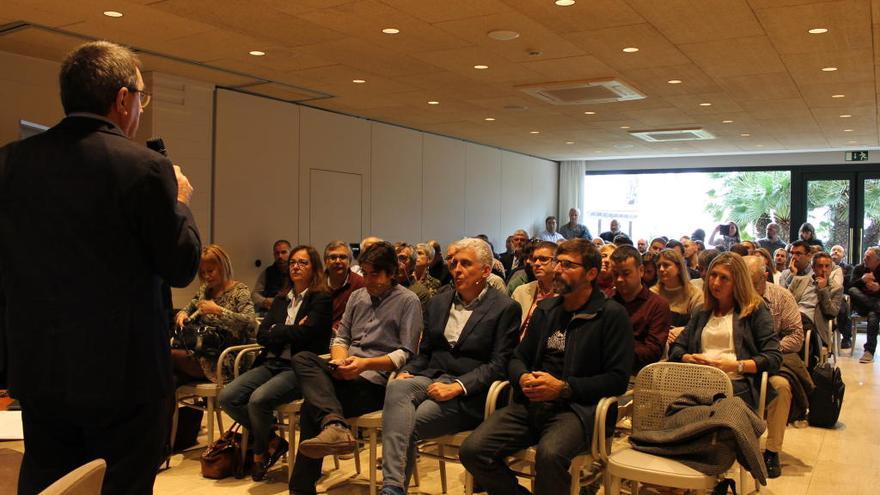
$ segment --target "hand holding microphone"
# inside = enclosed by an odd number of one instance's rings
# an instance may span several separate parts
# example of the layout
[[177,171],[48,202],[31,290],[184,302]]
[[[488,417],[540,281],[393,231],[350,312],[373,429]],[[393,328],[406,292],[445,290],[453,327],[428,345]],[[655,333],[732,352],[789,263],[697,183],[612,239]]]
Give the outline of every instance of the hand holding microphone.
[[[177,165],[173,165],[175,175],[178,185],[178,191],[177,198],[178,202],[188,205],[191,200],[192,194],[194,190],[187,177],[182,173],[181,168]],[[151,149],[167,157],[167,151],[163,139],[159,138],[153,138],[146,141],[146,146]]]

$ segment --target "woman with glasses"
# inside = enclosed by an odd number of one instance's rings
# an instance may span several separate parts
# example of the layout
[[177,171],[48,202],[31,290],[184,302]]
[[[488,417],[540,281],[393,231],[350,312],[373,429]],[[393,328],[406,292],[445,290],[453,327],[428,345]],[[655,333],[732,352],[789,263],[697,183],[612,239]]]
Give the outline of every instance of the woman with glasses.
[[726,372],[732,380],[735,394],[756,409],[758,403],[761,372],[775,372],[780,366],[782,358],[772,318],[762,298],[754,288],[748,269],[742,257],[734,253],[723,253],[714,259],[709,268],[703,291],[704,304],[693,316],[670,348],[668,360],[712,366]]
[[261,324],[256,339],[263,347],[252,369],[241,375],[219,392],[218,400],[224,410],[235,420],[250,430],[254,439],[252,477],[254,481],[263,480],[268,470],[288,449],[288,443],[273,432],[275,408],[299,398],[300,394],[291,360],[299,351],[309,351],[320,355],[328,352],[331,335],[332,300],[326,286],[322,263],[318,252],[311,246],[300,245],[292,249],[289,259],[289,291],[274,300],[268,314]]
[[512,293],[512,299],[519,304],[522,310],[519,337],[520,342],[525,337],[532,314],[538,302],[555,295],[554,280],[554,259],[557,248],[557,243],[546,241],[538,241],[534,246],[530,259],[530,265],[536,280],[519,286]]

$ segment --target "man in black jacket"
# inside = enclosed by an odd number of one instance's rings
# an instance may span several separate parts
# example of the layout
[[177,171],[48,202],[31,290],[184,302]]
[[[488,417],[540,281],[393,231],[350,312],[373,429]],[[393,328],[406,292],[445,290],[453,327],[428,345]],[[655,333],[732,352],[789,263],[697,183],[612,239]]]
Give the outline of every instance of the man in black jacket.
[[572,457],[589,451],[596,405],[601,398],[625,393],[632,366],[634,351],[633,335],[626,310],[619,304],[605,297],[595,286],[601,260],[598,251],[588,240],[576,239],[562,242],[557,250],[555,270],[558,296],[541,301],[534,312],[526,338],[516,349],[508,367],[508,375],[514,391],[514,402],[492,415],[473,432],[461,447],[459,458],[478,483],[491,495],[516,494],[523,490],[505,463],[506,456],[537,443],[535,491],[536,495],[554,495],[568,492],[571,480],[568,470]]
[[872,363],[874,359],[874,353],[876,349],[878,332],[880,328],[880,247],[872,246],[866,250],[863,259],[863,263],[855,266],[851,275],[848,292],[851,297],[853,309],[867,318],[867,337],[860,363]]
[[166,158],[132,141],[144,106],[150,102],[133,52],[108,42],[90,42],[74,50],[61,65],[61,98],[67,118],[45,133],[0,148],[0,291],[7,302],[4,325],[10,394],[21,402],[25,449],[18,490],[20,494],[35,494],[68,472],[93,459],[102,458],[108,462],[104,493],[150,494],[167,433],[172,387],[167,311],[163,285],[188,286],[198,267],[201,241],[188,205],[193,190],[185,176]]

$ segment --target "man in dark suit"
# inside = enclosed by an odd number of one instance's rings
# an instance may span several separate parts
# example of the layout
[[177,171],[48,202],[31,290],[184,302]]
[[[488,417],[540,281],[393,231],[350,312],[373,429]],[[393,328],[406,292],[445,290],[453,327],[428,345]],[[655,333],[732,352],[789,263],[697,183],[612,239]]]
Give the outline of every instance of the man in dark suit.
[[559,296],[542,300],[534,311],[527,336],[516,348],[508,367],[508,374],[514,393],[513,403],[494,413],[469,436],[460,449],[460,460],[478,483],[491,495],[512,495],[523,492],[514,474],[505,464],[506,456],[536,444],[534,494],[539,495],[555,495],[569,492],[571,478],[568,471],[571,461],[576,455],[588,452],[592,436],[596,406],[600,399],[625,392],[633,364],[634,354],[633,332],[626,310],[614,300],[606,298],[596,284],[601,258],[592,243],[582,238],[561,242],[556,253],[555,280]]
[[383,458],[382,465],[384,480],[382,495],[403,495],[415,461],[415,441],[475,428],[483,419],[486,396],[492,382],[503,379],[507,364],[517,339],[521,308],[501,292],[488,287],[487,278],[491,272],[493,256],[489,245],[480,239],[468,238],[454,243],[455,254],[450,263],[455,290],[447,290],[433,297],[427,304],[424,330],[418,354],[402,367],[396,379],[388,384],[383,412]]
[[193,192],[187,178],[163,156],[133,142],[143,106],[150,102],[133,52],[108,42],[90,42],[71,52],[62,64],[60,78],[62,103],[67,117],[47,132],[0,148],[0,290],[7,303],[4,326],[10,393],[21,402],[26,447],[18,487],[19,494],[35,494],[68,472],[98,457],[108,462],[104,493],[150,494],[167,436],[172,391],[167,312],[163,284],[184,287],[193,279],[199,264],[200,238],[187,204]]
[[513,249],[501,254],[499,258],[505,270],[505,275],[508,280],[510,278],[514,270],[520,266],[522,262],[521,257],[522,248],[529,240],[529,234],[524,230],[518,228],[511,237],[511,245]]

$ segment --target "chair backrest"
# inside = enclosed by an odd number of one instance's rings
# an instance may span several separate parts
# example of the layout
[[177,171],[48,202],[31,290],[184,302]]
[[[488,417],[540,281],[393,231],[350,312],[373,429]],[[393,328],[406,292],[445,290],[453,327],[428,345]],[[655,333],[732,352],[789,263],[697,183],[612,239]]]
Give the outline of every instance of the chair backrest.
[[55,482],[39,494],[42,495],[100,495],[103,483],[104,476],[106,469],[106,462],[102,459],[96,459],[74,470]]
[[686,392],[711,395],[722,393],[729,397],[733,396],[732,382],[726,373],[714,367],[692,364],[668,362],[659,362],[647,366],[640,371],[635,382],[633,404],[633,430],[638,431],[659,429],[666,414],[667,406]]

